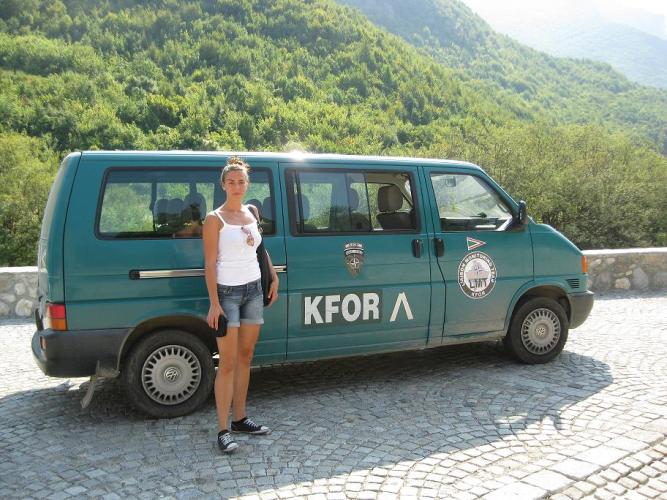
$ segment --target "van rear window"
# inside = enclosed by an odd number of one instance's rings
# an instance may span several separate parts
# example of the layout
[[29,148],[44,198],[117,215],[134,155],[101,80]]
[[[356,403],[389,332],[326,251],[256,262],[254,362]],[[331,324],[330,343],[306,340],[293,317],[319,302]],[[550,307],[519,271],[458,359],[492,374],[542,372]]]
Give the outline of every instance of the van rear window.
[[[201,238],[204,218],[209,211],[225,202],[225,194],[219,184],[220,168],[200,169],[171,169],[113,169],[108,171],[103,188],[97,222],[97,234],[103,238]],[[251,183],[245,201],[258,207],[262,218],[262,227],[264,234],[273,234],[275,229],[270,170],[254,167],[249,175]]]

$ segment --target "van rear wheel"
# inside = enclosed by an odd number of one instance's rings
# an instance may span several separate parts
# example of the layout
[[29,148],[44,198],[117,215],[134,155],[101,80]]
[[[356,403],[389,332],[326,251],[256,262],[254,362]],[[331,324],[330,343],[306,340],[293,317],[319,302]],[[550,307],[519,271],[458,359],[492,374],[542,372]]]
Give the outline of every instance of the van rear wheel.
[[139,410],[151,416],[159,418],[171,418],[188,414],[197,409],[208,397],[213,387],[215,371],[211,353],[203,342],[193,334],[178,330],[163,330],[152,334],[141,340],[134,346],[126,361],[121,376],[123,385],[129,400]]
[[505,346],[519,361],[529,364],[537,364],[549,362],[562,351],[568,336],[569,324],[565,310],[556,300],[545,297],[536,297],[526,301],[516,311],[511,321],[509,330],[503,341]]

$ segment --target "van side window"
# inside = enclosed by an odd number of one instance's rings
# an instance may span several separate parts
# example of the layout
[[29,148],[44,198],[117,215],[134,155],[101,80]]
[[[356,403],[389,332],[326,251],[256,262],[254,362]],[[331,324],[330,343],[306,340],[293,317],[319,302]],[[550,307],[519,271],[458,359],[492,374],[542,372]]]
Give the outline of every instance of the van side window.
[[297,234],[330,233],[368,233],[392,231],[415,231],[417,228],[411,191],[409,174],[404,172],[316,171],[299,171],[288,172],[288,184],[291,191],[291,212]]
[[[224,202],[225,195],[219,184],[220,168],[203,169],[111,169],[107,174],[103,188],[97,224],[97,234],[103,238],[201,238],[204,217],[207,213]],[[246,197],[247,202],[257,206],[262,216],[261,224],[264,234],[273,234],[275,230],[273,202],[269,170],[258,168],[250,172],[251,183]]]
[[[276,226],[275,220],[274,199],[272,188],[272,178],[269,170],[251,166],[251,170],[249,174],[250,180],[250,184],[246,193],[244,203],[253,205],[257,208],[260,215],[260,224],[263,235],[268,235],[275,234]],[[222,194],[224,198],[224,192]]]
[[512,218],[511,210],[495,191],[481,179],[473,175],[431,173],[431,179],[436,199],[442,231],[489,230],[503,230],[508,226]]

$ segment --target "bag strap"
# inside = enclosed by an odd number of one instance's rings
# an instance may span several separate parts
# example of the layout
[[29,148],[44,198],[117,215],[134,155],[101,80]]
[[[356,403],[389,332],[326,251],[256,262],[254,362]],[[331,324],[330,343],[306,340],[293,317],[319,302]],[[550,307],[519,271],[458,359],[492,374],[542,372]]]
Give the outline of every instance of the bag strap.
[[256,220],[258,225],[258,229],[261,234],[261,225],[260,227],[261,221],[260,223],[259,209],[253,205],[252,204],[248,204],[247,206],[249,211],[250,211]]

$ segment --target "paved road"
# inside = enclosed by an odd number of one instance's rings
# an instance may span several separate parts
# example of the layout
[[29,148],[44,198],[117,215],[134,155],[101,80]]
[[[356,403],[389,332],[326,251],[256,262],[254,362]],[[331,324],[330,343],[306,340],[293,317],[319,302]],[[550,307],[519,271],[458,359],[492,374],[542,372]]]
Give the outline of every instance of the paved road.
[[5,320],[0,323],[0,498],[94,496],[107,498],[208,497],[287,498],[511,498],[667,498],[667,295],[611,296],[597,301],[590,319],[572,334],[561,357],[546,366],[522,366],[510,360],[497,342],[432,350],[293,365],[254,371],[251,386],[250,415],[276,429],[270,436],[239,438],[241,448],[232,456],[220,456],[215,445],[215,413],[212,399],[200,412],[180,419],[158,421],[147,419],[130,408],[115,381],[104,382],[87,411],[78,407],[85,379],[51,379],[43,376],[33,363],[29,348],[32,324]]

